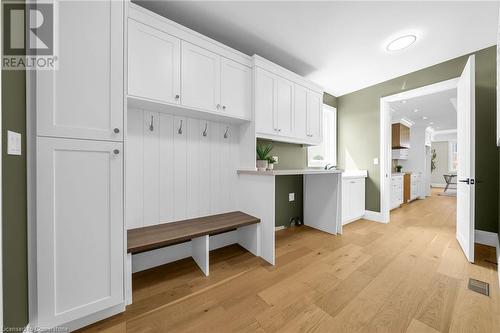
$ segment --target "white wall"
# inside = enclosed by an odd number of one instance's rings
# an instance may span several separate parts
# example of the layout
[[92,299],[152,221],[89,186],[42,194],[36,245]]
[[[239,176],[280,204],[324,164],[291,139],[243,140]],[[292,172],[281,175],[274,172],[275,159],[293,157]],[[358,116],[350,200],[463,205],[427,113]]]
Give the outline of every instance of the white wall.
[[436,168],[431,174],[431,183],[436,186],[436,185],[440,186],[438,185],[445,186],[445,181],[443,175],[449,173],[448,161],[449,143],[448,141],[442,141],[438,142],[432,142],[432,149],[436,151]]
[[[126,154],[126,221],[128,229],[237,210],[237,170],[239,162],[239,126],[141,110],[129,109],[128,114],[128,128]],[[182,133],[177,132],[182,120]],[[224,138],[224,134],[228,128],[228,138]],[[207,135],[203,136],[205,125]],[[153,126],[150,131],[151,121]]]

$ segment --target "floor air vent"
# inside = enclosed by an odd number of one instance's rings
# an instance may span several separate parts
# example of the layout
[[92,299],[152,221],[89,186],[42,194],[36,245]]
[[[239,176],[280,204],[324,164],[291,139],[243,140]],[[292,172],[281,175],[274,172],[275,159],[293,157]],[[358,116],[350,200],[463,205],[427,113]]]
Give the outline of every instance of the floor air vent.
[[485,282],[471,278],[470,280],[469,278],[468,288],[471,290],[484,295],[489,296],[489,284]]

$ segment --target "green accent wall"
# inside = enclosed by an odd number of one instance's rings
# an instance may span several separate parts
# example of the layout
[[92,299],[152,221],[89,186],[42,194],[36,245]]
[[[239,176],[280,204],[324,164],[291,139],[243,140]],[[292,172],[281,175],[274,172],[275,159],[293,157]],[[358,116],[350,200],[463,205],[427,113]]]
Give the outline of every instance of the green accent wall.
[[[24,70],[2,70],[2,202],[2,230],[3,318],[5,328],[24,328],[29,322],[28,308],[28,267],[27,244],[27,193],[26,134],[26,74]],[[7,129],[22,134],[22,156],[7,155]]]
[[[464,67],[469,55],[465,55],[352,93],[337,98],[338,118],[338,163],[340,168],[351,169],[367,169],[369,174],[366,184],[366,209],[374,211],[380,211],[380,191],[379,166],[373,164],[373,159],[379,156],[379,98],[454,78],[459,77]],[[498,232],[499,200],[499,165],[498,150],[496,146],[496,46],[474,52],[476,59],[476,177],[479,182],[476,186],[475,217],[476,229],[494,232]]]
[[[28,322],[28,282],[27,259],[27,212],[26,167],[26,104],[25,71],[17,70],[2,70],[2,192],[2,217],[3,303],[4,327],[25,327]],[[7,155],[7,129],[17,132],[22,134],[22,156]]]

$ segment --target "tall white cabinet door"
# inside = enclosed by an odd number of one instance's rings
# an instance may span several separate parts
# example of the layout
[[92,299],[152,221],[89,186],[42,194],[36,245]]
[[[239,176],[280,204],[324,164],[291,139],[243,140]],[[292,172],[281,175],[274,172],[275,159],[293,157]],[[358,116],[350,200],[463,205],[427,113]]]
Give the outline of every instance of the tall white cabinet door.
[[307,136],[311,139],[317,141],[321,141],[322,129],[321,131],[322,121],[322,95],[312,91],[308,91],[307,98]]
[[120,1],[58,1],[58,69],[51,71],[37,71],[37,88],[36,101],[37,105],[37,135],[45,136],[119,141],[123,139],[123,36],[124,3]]
[[295,117],[294,126],[294,137],[302,138],[303,139],[307,138],[307,89],[299,85],[295,84],[294,89],[294,119]]
[[220,67],[221,57],[218,55],[205,49],[184,41],[182,41],[182,59],[181,74],[182,78],[181,99],[182,104],[186,106],[199,108],[212,111],[220,111],[222,108],[220,102],[220,85],[221,74]]
[[130,19],[128,22],[128,94],[135,96],[163,102],[174,103],[180,103],[180,39]]
[[356,218],[364,215],[365,205],[365,178],[359,178],[357,179],[351,180],[351,190],[352,204],[352,208],[351,206],[353,216]]
[[277,134],[277,126],[274,115],[275,113],[276,100],[275,91],[275,76],[263,69],[257,68],[255,75],[255,120],[256,132],[267,134]]
[[292,122],[293,124],[293,83],[289,81],[284,79],[278,78],[276,82],[276,111],[278,134],[285,136],[291,136],[293,129]]
[[221,58],[221,103],[223,112],[240,118],[248,119],[252,119],[251,108],[251,81],[251,68],[248,67],[226,58]]
[[105,309],[123,302],[123,275],[124,245],[123,209],[123,155],[121,143],[112,142],[38,137],[37,142],[37,253],[38,326],[49,328],[67,323]]

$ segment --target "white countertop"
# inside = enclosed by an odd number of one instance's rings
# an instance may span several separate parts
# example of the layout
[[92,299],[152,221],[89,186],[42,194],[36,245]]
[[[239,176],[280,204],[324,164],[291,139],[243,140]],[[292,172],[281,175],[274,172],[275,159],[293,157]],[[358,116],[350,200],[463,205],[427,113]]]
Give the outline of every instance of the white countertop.
[[342,178],[346,179],[363,178],[367,178],[367,170],[347,170],[343,172],[342,177]]
[[239,174],[265,175],[270,176],[293,175],[301,175],[324,174],[340,174],[344,171],[340,170],[326,170],[317,168],[319,169],[300,169],[278,170],[269,170],[265,171],[249,170],[237,170],[238,175]]

